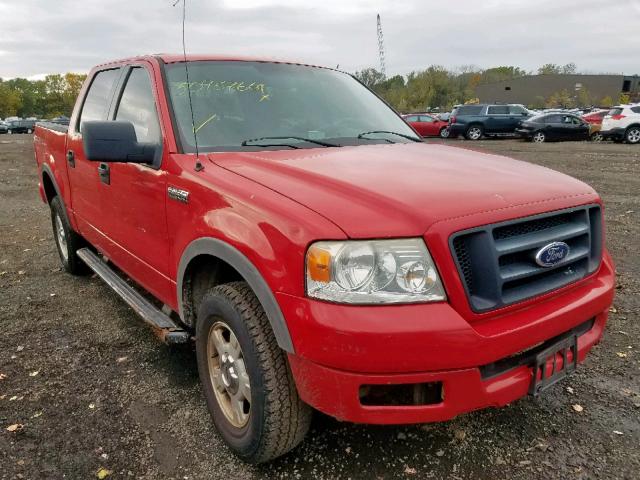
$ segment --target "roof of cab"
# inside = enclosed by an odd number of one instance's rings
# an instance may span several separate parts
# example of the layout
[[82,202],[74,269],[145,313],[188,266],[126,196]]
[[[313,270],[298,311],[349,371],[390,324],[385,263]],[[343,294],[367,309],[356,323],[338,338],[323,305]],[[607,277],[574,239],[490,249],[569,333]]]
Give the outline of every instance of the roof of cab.
[[[208,54],[189,54],[185,57],[187,61],[239,61],[254,62],[277,63],[298,65],[325,68],[329,68],[323,66],[310,64],[296,61],[289,61],[280,59],[265,57],[254,57],[234,55]],[[119,64],[134,61],[159,59],[166,63],[175,63],[184,62],[185,54],[159,53],[157,54],[143,55],[109,61],[99,65],[99,67],[107,65]]]

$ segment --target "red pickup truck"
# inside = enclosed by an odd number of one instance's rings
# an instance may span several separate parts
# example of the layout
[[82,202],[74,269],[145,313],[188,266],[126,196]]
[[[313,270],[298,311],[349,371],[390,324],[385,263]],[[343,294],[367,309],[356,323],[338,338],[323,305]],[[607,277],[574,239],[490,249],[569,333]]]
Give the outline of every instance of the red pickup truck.
[[504,405],[528,394],[537,395],[576,368],[602,336],[614,290],[614,267],[604,244],[603,206],[597,193],[586,184],[546,168],[498,156],[448,146],[423,143],[399,115],[350,75],[326,68],[256,59],[160,55],[115,61],[93,68],[80,95],[68,127],[38,124],[34,140],[42,200],[50,206],[55,240],[63,266],[72,275],[94,270],[169,344],[194,340],[204,396],[218,431],[236,454],[250,462],[268,461],[294,448],[307,433],[313,408],[344,421],[379,424],[396,424],[441,421],[479,408]]

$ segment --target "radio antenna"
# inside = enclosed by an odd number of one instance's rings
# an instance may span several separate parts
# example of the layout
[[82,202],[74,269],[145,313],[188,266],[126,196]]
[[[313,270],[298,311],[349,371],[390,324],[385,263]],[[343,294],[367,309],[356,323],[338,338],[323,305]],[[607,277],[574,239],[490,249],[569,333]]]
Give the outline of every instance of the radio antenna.
[[[188,97],[191,117],[192,129],[194,136],[196,159],[195,170],[198,171],[204,170],[204,165],[201,163],[199,155],[199,150],[197,138],[197,133],[195,125],[194,111],[192,102],[192,98],[190,86],[189,71],[186,52],[185,32],[186,12],[186,0],[182,0],[183,7],[182,12],[182,35],[183,57],[184,63]],[[176,0],[173,6],[175,7],[181,0]]]

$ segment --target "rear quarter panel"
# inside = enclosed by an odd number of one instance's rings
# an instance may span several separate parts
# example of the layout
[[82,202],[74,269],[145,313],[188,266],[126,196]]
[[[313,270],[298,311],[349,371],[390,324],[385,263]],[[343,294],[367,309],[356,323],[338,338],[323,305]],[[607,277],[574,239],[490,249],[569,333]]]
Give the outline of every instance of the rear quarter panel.
[[[69,215],[71,206],[70,188],[66,160],[66,147],[67,135],[66,131],[57,131],[46,127],[41,124],[37,124],[35,128],[34,141],[35,158],[38,167],[39,181],[42,182],[44,171],[52,175],[58,193],[61,197],[67,209],[68,215],[73,227],[76,228],[74,221],[73,216]],[[47,198],[42,198],[45,203]]]

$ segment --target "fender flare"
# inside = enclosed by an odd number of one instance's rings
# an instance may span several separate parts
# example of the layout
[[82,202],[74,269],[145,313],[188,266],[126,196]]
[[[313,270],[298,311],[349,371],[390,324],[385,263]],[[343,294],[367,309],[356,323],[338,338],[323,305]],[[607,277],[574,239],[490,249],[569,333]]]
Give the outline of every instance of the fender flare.
[[[49,165],[43,162],[42,167],[41,177],[43,177],[46,172],[48,176],[53,185],[55,192],[56,190],[56,195],[60,197],[62,201],[62,196],[59,188],[54,174]],[[45,179],[41,178],[42,182]]]
[[209,255],[224,261],[234,268],[239,273],[252,289],[264,309],[278,344],[280,348],[290,353],[294,353],[293,345],[285,319],[272,291],[258,270],[247,257],[234,247],[220,240],[209,237],[204,237],[192,241],[184,250],[181,257],[177,273],[177,295],[180,318],[184,318],[183,305],[183,281],[187,267],[192,259],[199,255]]

